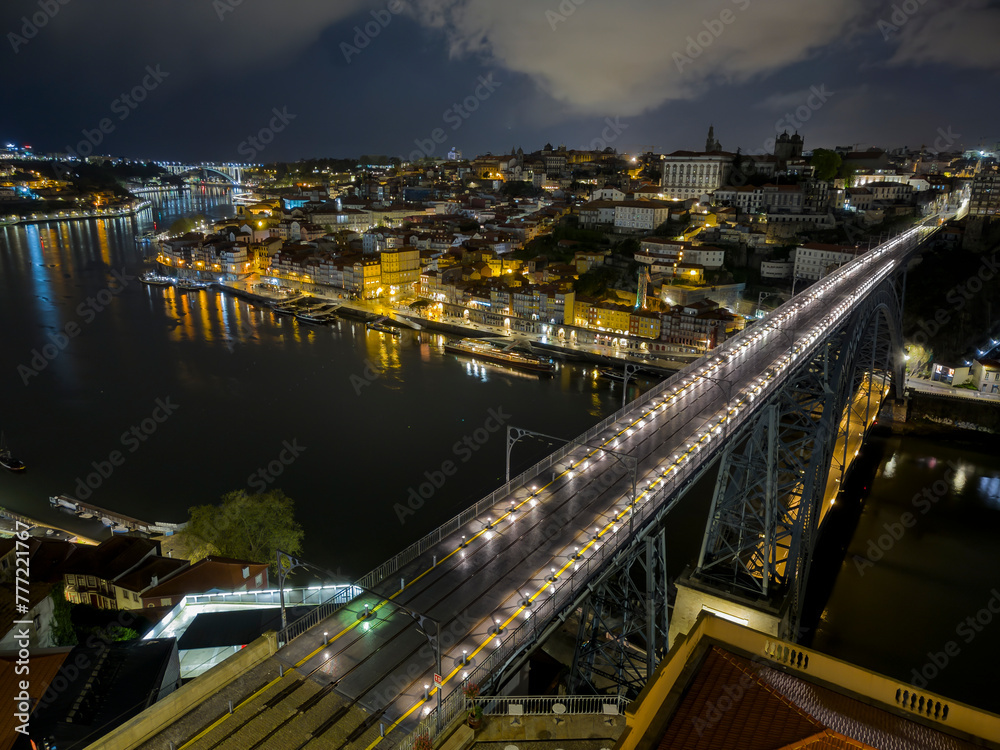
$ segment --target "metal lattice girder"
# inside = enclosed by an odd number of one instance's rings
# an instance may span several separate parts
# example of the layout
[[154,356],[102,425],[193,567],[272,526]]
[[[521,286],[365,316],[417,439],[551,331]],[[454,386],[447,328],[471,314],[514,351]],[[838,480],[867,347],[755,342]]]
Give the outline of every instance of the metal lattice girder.
[[582,606],[570,684],[573,693],[617,694],[635,698],[666,651],[668,644],[668,597],[664,529],[650,534],[614,567],[605,572],[591,588],[591,593]]
[[695,577],[724,589],[766,597],[792,595],[794,612],[799,610],[827,478],[837,440],[851,429],[850,420],[842,427],[842,414],[861,385],[890,373],[897,385],[902,381],[900,295],[890,279],[866,298],[831,336],[798,353],[796,363],[778,389],[730,439],[724,450]]

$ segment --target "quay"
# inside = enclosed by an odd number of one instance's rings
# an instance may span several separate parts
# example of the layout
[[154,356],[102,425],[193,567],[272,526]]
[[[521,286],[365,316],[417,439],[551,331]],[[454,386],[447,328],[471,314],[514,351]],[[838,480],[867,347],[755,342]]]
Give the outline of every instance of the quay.
[[[622,368],[628,363],[658,377],[669,375],[681,369],[702,355],[686,355],[677,351],[662,355],[650,354],[645,358],[627,354],[610,355],[600,350],[605,347],[580,343],[560,344],[554,342],[547,336],[520,331],[509,331],[479,323],[461,322],[457,319],[441,320],[425,317],[410,309],[403,311],[347,298],[346,294],[340,294],[330,291],[318,291],[314,288],[304,291],[320,300],[339,304],[338,316],[367,322],[378,316],[387,316],[386,324],[418,330],[434,331],[461,338],[497,338],[508,343],[516,338],[523,340],[531,351],[564,360],[584,362]],[[252,303],[270,306],[273,302],[284,301],[280,297],[261,294],[249,288],[251,281],[213,281],[212,287]]]
[[75,499],[67,495],[59,495],[48,498],[51,506],[71,510],[83,518],[94,517],[100,520],[114,531],[136,531],[151,535],[171,535],[184,528],[185,524],[180,524],[168,522],[148,522]]
[[[59,533],[54,535],[47,532],[33,535],[43,538],[49,537],[97,546],[101,541],[59,527],[48,524],[28,516],[11,511],[0,506],[0,523],[6,521],[19,522],[23,525],[28,527],[29,534],[33,529],[44,529]],[[16,525],[6,528],[7,524],[1,524],[0,529],[4,535],[8,533],[13,534],[16,530]]]
[[61,211],[56,213],[24,215],[20,216],[9,216],[0,218],[0,226],[11,226],[21,224],[31,224],[92,219],[118,218],[133,216],[140,211],[151,206],[151,200],[142,200],[135,204],[114,209],[109,209],[85,211]]

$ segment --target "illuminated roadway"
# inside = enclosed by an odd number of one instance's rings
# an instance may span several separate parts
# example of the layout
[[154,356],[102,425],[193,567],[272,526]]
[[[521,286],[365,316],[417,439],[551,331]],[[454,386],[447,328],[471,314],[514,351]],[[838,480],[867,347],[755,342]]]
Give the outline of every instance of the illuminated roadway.
[[[669,379],[661,389],[629,406],[624,416],[519,490],[373,587],[380,596],[362,595],[281,650],[278,656],[322,688],[339,707],[332,719],[346,723],[343,729],[302,741],[278,743],[280,733],[269,740],[276,747],[371,747],[398,742],[435,704],[433,652],[411,618],[393,603],[421,612],[441,622],[444,696],[461,685],[463,678],[533,613],[555,611],[570,603],[574,570],[581,577],[594,574],[585,561],[623,543],[627,537],[632,479],[627,467],[600,447],[635,457],[638,462],[638,499],[635,512],[678,500],[677,490],[715,456],[730,431],[752,415],[756,405],[780,386],[790,367],[812,353],[851,313],[854,304],[900,268],[916,242],[933,229],[922,225],[867,252],[790,300],[761,321]],[[206,737],[184,746],[224,747]],[[370,726],[358,727],[361,707],[372,717]],[[233,746],[250,746],[230,729]],[[249,710],[266,695],[245,700]],[[379,723],[384,723],[388,741],[380,740]],[[366,619],[359,618],[367,605],[374,613]]]

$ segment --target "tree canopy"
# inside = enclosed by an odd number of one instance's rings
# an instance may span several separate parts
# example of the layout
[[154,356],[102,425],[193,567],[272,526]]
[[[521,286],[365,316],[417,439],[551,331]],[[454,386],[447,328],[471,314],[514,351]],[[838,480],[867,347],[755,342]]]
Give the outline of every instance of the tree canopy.
[[840,154],[834,151],[827,149],[814,149],[810,162],[815,171],[815,177],[820,180],[828,181],[836,177],[843,161]]
[[278,548],[293,555],[300,553],[304,531],[294,518],[294,502],[280,490],[276,489],[250,495],[244,490],[230,492],[223,496],[221,504],[197,506],[189,509],[189,521],[183,532],[192,555],[192,562],[212,554],[244,560],[274,565]]

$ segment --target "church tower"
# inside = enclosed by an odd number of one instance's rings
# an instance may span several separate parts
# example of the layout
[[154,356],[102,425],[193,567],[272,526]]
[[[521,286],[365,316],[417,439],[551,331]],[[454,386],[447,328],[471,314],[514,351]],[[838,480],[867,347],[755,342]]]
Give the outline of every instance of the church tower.
[[715,139],[714,132],[714,125],[710,125],[707,138],[705,151],[708,152],[721,150],[721,144]]

